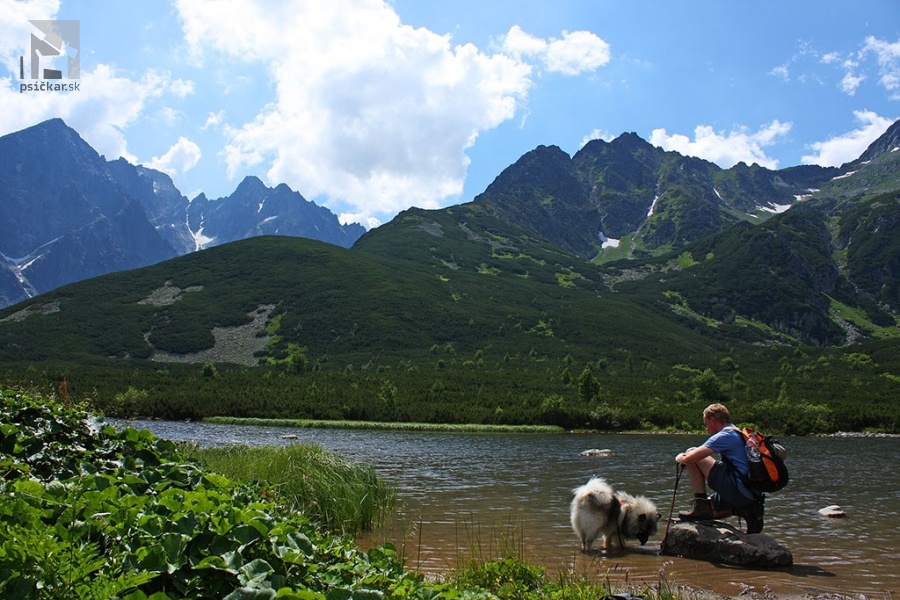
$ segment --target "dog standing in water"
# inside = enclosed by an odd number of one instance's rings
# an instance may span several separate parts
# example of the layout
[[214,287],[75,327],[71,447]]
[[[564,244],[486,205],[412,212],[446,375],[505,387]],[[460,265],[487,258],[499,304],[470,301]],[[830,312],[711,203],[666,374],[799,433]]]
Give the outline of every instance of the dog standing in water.
[[570,517],[572,526],[581,543],[581,551],[585,553],[590,551],[595,539],[602,534],[604,549],[608,552],[614,548],[624,550],[625,540],[632,539],[639,540],[643,546],[648,539],[657,532],[657,525],[661,515],[653,502],[642,496],[634,497],[626,493],[616,492],[604,479],[595,477],[573,491],[575,495],[571,503]]

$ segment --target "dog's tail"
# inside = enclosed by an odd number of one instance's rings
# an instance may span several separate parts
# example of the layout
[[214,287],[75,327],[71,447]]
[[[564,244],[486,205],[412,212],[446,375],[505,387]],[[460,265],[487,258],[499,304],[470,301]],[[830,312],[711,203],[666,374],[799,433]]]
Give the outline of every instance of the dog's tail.
[[614,493],[605,491],[594,490],[585,496],[587,501],[591,507],[599,512],[605,512],[610,519],[616,519],[620,511],[620,503]]

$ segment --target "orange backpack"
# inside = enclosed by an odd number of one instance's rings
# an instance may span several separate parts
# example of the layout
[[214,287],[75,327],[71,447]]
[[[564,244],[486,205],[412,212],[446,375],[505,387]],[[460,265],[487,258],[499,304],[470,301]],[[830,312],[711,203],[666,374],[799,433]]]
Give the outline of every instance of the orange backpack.
[[763,436],[750,427],[739,428],[735,427],[728,427],[742,434],[745,441],[750,470],[747,476],[743,478],[745,485],[752,490],[763,492],[772,492],[781,490],[787,485],[789,478],[788,470],[784,460],[787,455],[786,449],[772,436]]

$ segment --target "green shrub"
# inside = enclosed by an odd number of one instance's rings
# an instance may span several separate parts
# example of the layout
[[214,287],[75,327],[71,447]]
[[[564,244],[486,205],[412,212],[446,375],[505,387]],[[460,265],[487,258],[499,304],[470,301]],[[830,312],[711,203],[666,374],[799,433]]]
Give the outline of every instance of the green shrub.
[[60,405],[54,398],[37,397],[14,391],[2,391],[0,422],[0,597],[21,599],[56,598],[125,598],[129,600],[181,598],[273,598],[277,590],[279,598],[419,597],[438,598],[447,590],[426,584],[422,578],[404,569],[390,544],[363,553],[348,539],[321,532],[304,517],[276,503],[254,486],[236,483],[186,460],[173,443],[156,438],[147,431],[99,426],[80,408]]
[[535,599],[543,597],[540,592],[545,580],[544,568],[532,566],[515,557],[508,557],[500,560],[483,562],[473,561],[457,570],[453,577],[456,585],[463,589],[483,589],[495,595],[501,600],[516,600]]

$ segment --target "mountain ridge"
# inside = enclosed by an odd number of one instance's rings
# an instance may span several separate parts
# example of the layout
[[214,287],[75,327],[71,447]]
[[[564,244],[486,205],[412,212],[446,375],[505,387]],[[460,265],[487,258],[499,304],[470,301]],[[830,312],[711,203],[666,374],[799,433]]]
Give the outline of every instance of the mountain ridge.
[[[7,306],[71,282],[108,273],[151,265],[204,247],[268,233],[308,237],[348,247],[366,230],[359,224],[341,225],[331,212],[310,202],[283,184],[271,190],[259,181],[253,192],[259,198],[228,196],[211,201],[202,195],[189,202],[166,174],[119,159],[108,162],[58,117],[0,138],[0,156],[5,157],[0,172],[0,306]],[[280,214],[257,214],[246,208],[265,196],[278,204]]]
[[[837,168],[802,166],[775,171],[741,163],[730,169],[656,148],[630,133],[609,142],[595,139],[571,157],[555,146],[538,146],[502,172],[474,201],[444,210],[473,241],[489,241],[497,253],[508,240],[537,236],[546,243],[636,280],[653,283],[634,284],[672,310],[689,310],[714,321],[744,319],[804,343],[831,345],[885,333],[880,327],[896,327],[900,304],[896,279],[900,271],[900,243],[894,227],[900,213],[900,152],[894,151],[900,120],[866,150],[867,160],[856,160]],[[451,261],[452,252],[440,251],[441,243],[416,244],[402,228],[426,230],[438,212],[407,211],[387,226],[369,232],[353,247],[406,257],[417,247],[420,260],[432,262],[436,268]],[[517,233],[494,223],[477,232],[472,226],[487,214],[518,229]],[[454,227],[443,220],[440,229],[446,233]],[[739,249],[751,243],[756,255]],[[691,285],[699,276],[706,282],[701,286]],[[491,262],[463,266],[478,269]],[[677,298],[669,287],[678,285]]]
[[[734,335],[828,345],[883,335],[894,327],[900,306],[896,281],[900,251],[890,224],[897,222],[900,154],[894,151],[898,127],[896,123],[857,160],[838,168],[800,166],[776,171],[742,163],[725,170],[707,161],[658,149],[631,132],[610,141],[594,140],[571,157],[556,146],[537,146],[500,173],[485,191],[470,202],[438,210],[408,209],[389,222],[358,237],[351,250],[404,261],[404,269],[450,281],[462,271],[515,277],[574,287],[629,289],[659,305],[658,311],[687,311],[726,327],[738,322],[755,323],[756,333],[736,329]],[[283,184],[270,189],[255,177],[244,178],[226,202],[198,197],[189,204],[182,223],[178,211],[184,200],[167,176],[120,162],[100,163],[92,156],[94,168],[125,172],[111,178],[142,203],[159,236],[201,249],[217,240],[280,234],[283,222],[299,232],[303,219],[290,220],[284,206],[301,206],[326,213]],[[557,265],[553,269],[535,268],[534,264]],[[225,217],[216,214],[223,206],[229,208]],[[738,250],[752,245],[755,255]],[[634,283],[608,285],[623,278]]]

